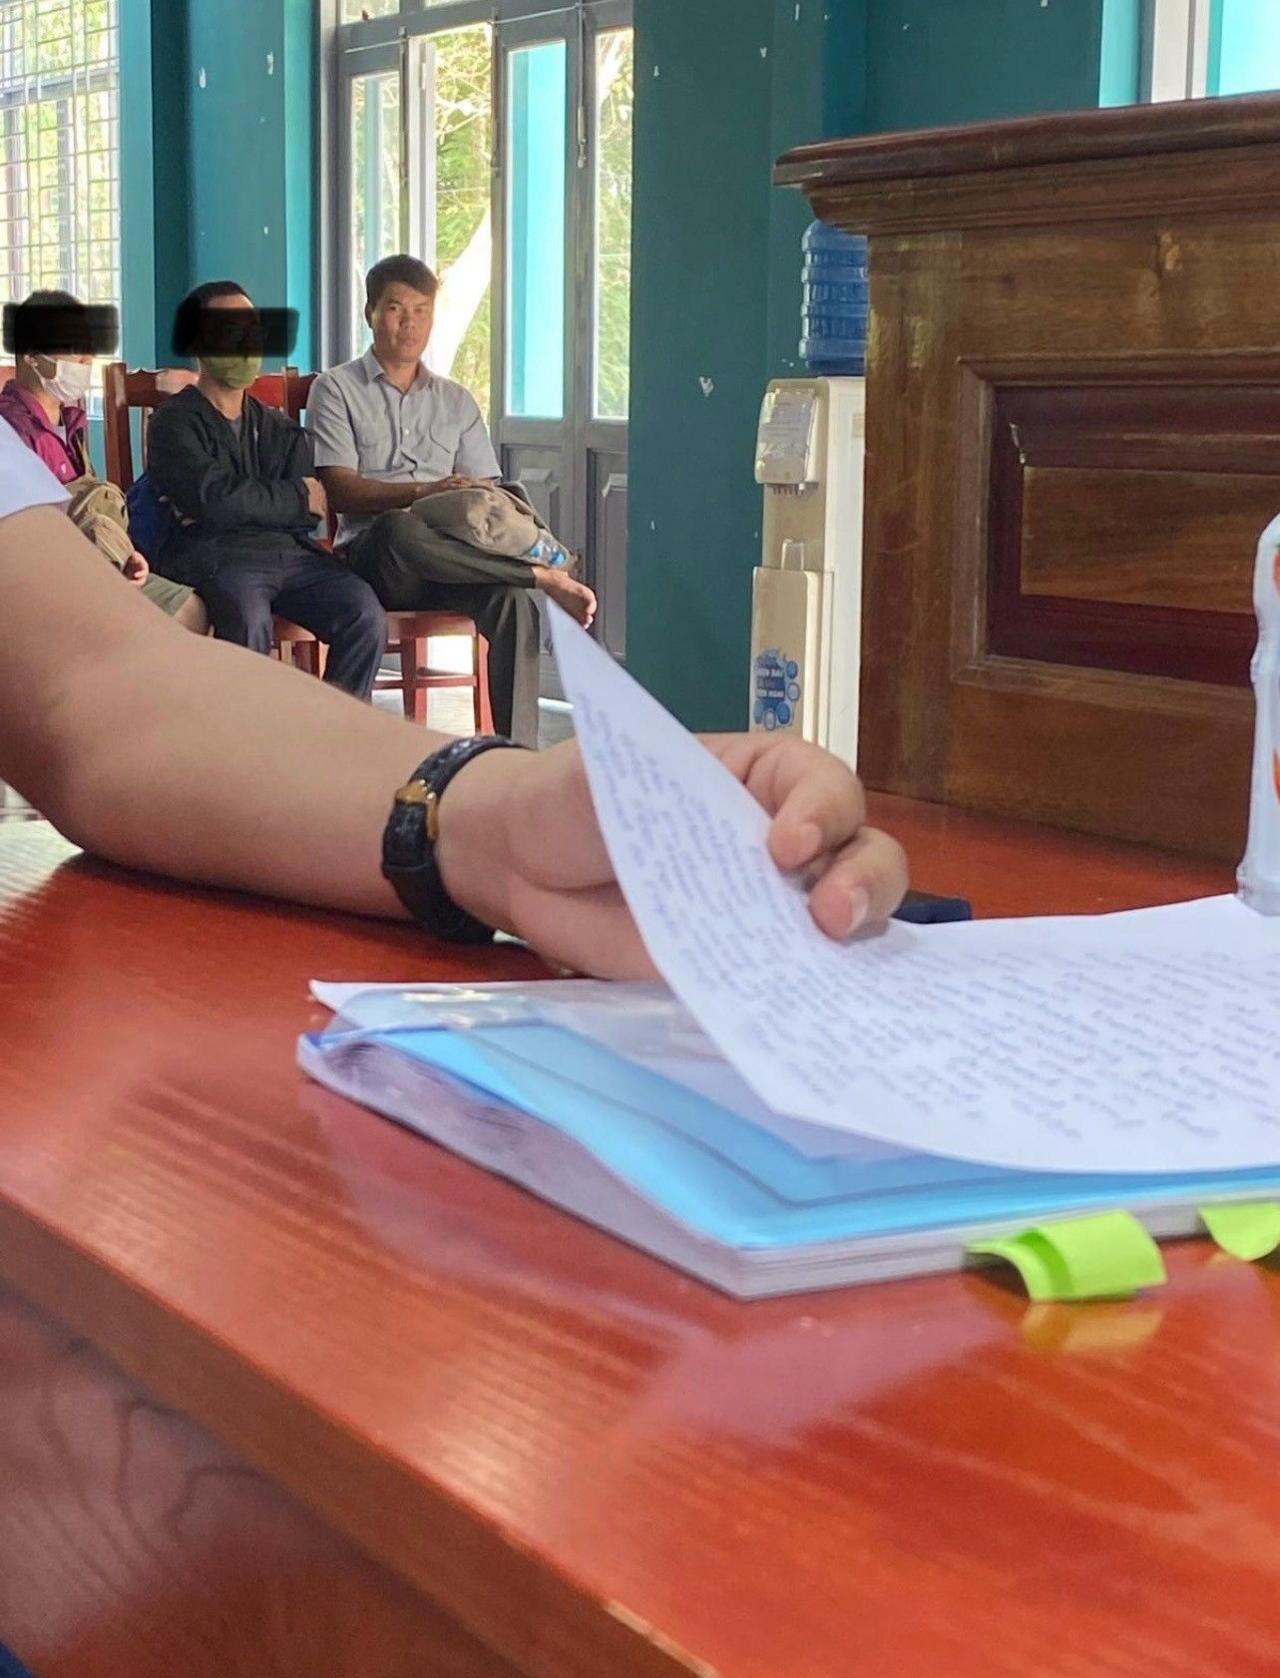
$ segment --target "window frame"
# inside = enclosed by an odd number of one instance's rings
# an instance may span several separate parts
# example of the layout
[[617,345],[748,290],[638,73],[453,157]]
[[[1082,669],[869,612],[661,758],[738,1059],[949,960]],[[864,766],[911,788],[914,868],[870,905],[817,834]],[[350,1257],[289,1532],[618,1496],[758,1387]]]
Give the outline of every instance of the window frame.
[[1209,61],[1215,0],[1143,0],[1140,98],[1144,102],[1163,102],[1208,97]]

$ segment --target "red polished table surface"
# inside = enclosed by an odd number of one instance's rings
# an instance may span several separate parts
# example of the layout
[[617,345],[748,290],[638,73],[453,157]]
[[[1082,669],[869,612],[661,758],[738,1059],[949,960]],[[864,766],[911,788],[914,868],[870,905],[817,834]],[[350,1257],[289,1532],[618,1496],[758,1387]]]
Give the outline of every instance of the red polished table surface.
[[[1170,1284],[1133,1302],[1085,1307],[1031,1306],[989,1274],[951,1276],[747,1304],[734,1303],[405,1132],[306,1084],[293,1067],[296,1034],[323,1023],[307,980],[514,976],[538,972],[522,951],[443,952],[411,932],[160,884],[89,863],[37,822],[0,825],[0,1278],[211,1432],[524,1672],[550,1678],[689,1671],[726,1678],[944,1678],[1274,1675],[1280,1661],[1280,1280],[1192,1241],[1169,1250]],[[876,814],[907,840],[921,888],[970,895],[980,913],[1113,909],[1230,889],[1227,869],[1132,848],[880,798]]]

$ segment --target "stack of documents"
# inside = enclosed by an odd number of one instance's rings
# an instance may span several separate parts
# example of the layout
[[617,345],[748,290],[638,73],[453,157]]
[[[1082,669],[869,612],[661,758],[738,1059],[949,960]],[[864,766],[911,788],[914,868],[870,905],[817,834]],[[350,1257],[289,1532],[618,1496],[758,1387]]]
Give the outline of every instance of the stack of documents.
[[328,1032],[302,1040],[300,1060],[310,1074],[619,1236],[737,1295],[750,1296],[957,1267],[971,1245],[1057,1218],[1124,1207],[1158,1237],[1193,1233],[1202,1206],[1280,1196],[1280,921],[1260,917],[1231,897],[1109,916],[905,926],[834,946],[813,928],[800,885],[779,875],[765,852],[766,816],[736,780],[580,631],[555,614],[557,651],[610,856],[649,949],[669,988],[566,982],[519,986],[318,987],[338,1015]]

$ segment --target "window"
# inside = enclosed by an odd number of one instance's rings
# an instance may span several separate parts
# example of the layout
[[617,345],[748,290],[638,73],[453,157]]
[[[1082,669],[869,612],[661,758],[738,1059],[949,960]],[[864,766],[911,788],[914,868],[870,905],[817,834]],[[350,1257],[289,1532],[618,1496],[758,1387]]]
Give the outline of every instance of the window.
[[601,31],[596,38],[595,89],[596,121],[595,130],[593,417],[626,421],[629,409],[632,170],[632,136],[634,101],[634,36],[631,28]]
[[566,180],[564,163],[567,114],[567,42],[554,40],[512,50],[509,56],[507,138],[507,368],[506,407],[511,416],[561,419],[564,410]]
[[35,288],[64,288],[86,301],[120,305],[120,258],[117,0],[0,0],[0,298],[16,301]]
[[376,261],[400,249],[401,137],[401,80],[397,71],[357,76],[351,82],[351,218],[349,248],[351,255],[350,295],[352,304],[351,343],[363,350],[369,337],[364,317],[364,275]]
[[400,0],[342,0],[341,13],[341,21],[345,23],[365,21],[397,13],[400,9]]
[[[624,653],[635,48],[633,0],[323,0],[321,244],[333,244],[320,269],[335,281],[317,296],[327,364],[359,354],[370,341],[363,318],[365,271],[380,258],[401,249],[427,262],[441,279],[426,364],[472,392],[487,422],[505,476],[523,483],[540,514],[567,547],[583,556],[583,573],[600,597],[599,632],[615,654]],[[1135,30],[1129,53],[1130,84],[1138,58]]]
[[433,369],[464,384],[472,392],[487,419],[490,411],[491,351],[493,32],[488,23],[418,38],[410,47],[410,94],[409,245],[442,279],[428,361]]
[[1144,93],[1154,101],[1266,91],[1280,88],[1280,3],[1276,0],[1146,0],[1144,19],[1146,39]]

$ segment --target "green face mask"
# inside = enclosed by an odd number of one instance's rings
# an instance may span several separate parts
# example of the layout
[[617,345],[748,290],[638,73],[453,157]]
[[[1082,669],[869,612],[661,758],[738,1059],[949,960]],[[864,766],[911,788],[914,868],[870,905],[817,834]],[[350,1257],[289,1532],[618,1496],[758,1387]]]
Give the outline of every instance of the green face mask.
[[201,358],[201,365],[204,371],[217,382],[233,390],[245,389],[251,385],[262,372],[262,356],[219,355]]

